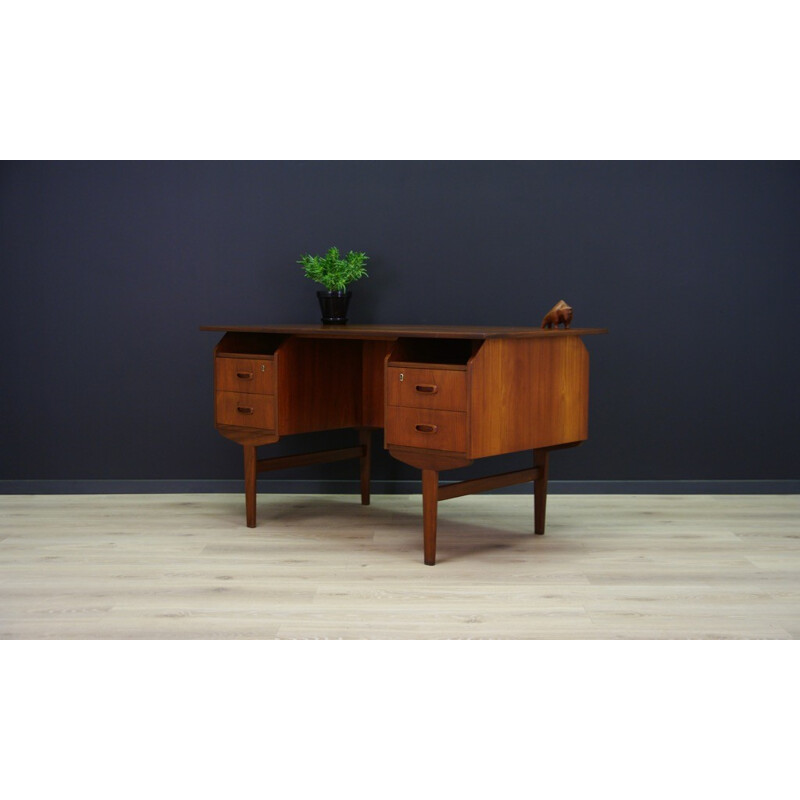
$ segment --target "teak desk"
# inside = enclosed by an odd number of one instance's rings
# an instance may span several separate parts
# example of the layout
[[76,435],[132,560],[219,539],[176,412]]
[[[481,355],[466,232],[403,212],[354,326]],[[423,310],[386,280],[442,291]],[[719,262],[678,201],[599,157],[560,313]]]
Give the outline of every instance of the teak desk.
[[[216,429],[224,436],[243,445],[247,526],[256,525],[256,482],[257,472],[353,458],[360,458],[362,504],[369,504],[371,431],[383,428],[385,448],[397,459],[422,470],[424,549],[424,564],[435,565],[437,502],[442,500],[532,480],[534,487],[534,533],[544,534],[549,450],[577,445],[588,437],[588,392],[589,358],[581,336],[604,333],[606,329],[553,329],[494,327],[341,325],[276,325],[272,326],[203,326],[200,330],[225,332],[214,351]],[[352,427],[358,429],[359,444],[350,448],[257,460],[256,448],[292,434]],[[439,486],[439,471],[469,466],[475,459],[532,449],[532,468]]]

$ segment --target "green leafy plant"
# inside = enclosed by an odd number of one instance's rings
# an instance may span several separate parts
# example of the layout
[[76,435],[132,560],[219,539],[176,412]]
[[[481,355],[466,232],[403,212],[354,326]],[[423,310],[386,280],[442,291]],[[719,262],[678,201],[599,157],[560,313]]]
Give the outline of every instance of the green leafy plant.
[[297,263],[304,267],[306,277],[324,286],[330,291],[344,291],[348,284],[368,275],[364,265],[369,257],[363,252],[349,251],[343,259],[339,257],[339,250],[333,245],[324,256],[314,256],[307,254],[301,256]]

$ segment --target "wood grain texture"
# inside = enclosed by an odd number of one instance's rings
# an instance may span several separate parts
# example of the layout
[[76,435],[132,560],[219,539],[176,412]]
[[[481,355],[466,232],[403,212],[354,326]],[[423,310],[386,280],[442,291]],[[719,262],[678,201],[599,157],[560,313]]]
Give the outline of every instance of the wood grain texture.
[[290,337],[276,351],[278,414],[277,433],[282,436],[306,432],[360,426],[362,402],[362,342]]
[[384,424],[384,378],[385,370],[384,366],[387,355],[392,347],[393,341],[383,341],[363,340],[362,345],[362,408],[361,425],[374,428],[382,428]]
[[545,531],[549,473],[549,458],[550,454],[548,450],[534,450],[534,466],[536,474],[534,481],[534,534],[543,535]]
[[425,568],[420,553],[421,504],[419,495],[374,495],[370,507],[361,506],[357,495],[262,495],[259,528],[242,527],[240,494],[0,496],[0,639],[779,639],[800,638],[800,496],[550,495],[549,535],[532,535],[530,496],[478,495],[451,500],[438,506],[437,567]]
[[584,328],[543,330],[537,327],[460,326],[434,325],[354,325],[288,324],[286,325],[267,325],[201,326],[199,330],[235,333],[254,333],[278,335],[303,336],[332,339],[360,339],[389,340],[401,337],[445,338],[462,339],[486,339],[498,337],[518,338],[565,337],[604,334],[608,332],[605,328]]
[[588,401],[589,357],[584,345],[578,337],[547,341],[538,339],[497,339],[484,342],[468,366],[470,401],[470,457],[477,458],[580,441],[588,438]]
[[436,562],[436,548],[438,505],[438,471],[431,469],[422,469],[423,517],[423,540],[424,564],[428,566],[434,566]]
[[254,528],[257,522],[256,517],[256,500],[257,458],[256,447],[252,445],[243,445],[243,451],[246,518],[246,525],[250,528]]
[[412,448],[397,446],[386,446],[392,457],[418,469],[434,469],[438,471],[456,469],[471,465],[474,461],[463,456],[435,450],[428,450],[420,448]]
[[226,391],[267,394],[271,395],[275,394],[273,362],[272,358],[252,358],[248,359],[224,357],[220,356],[215,359],[215,387],[217,391]]
[[387,409],[385,436],[387,445],[414,447],[458,453],[466,453],[467,445],[467,429],[466,414],[462,412],[435,410],[423,408],[393,407]]
[[216,421],[219,426],[231,426],[258,429],[262,431],[275,431],[275,399],[272,395],[256,394],[248,394],[236,392],[218,391],[215,397],[216,406],[215,411]]
[[387,403],[391,406],[404,406],[466,412],[467,408],[466,371],[422,368],[405,368],[389,366],[386,371],[387,389]]
[[257,415],[255,405],[253,417],[246,419],[235,411],[235,404],[230,396],[221,396],[218,390],[237,387],[241,381],[231,373],[237,371],[236,364],[241,361],[241,367],[245,370],[252,364],[254,372],[264,365],[264,377],[254,379],[260,394],[275,394],[275,372],[272,357],[278,346],[286,337],[273,334],[245,334],[229,332],[225,334],[214,348],[214,392],[215,428],[223,436],[243,445],[254,446],[276,442],[279,438],[275,433],[276,410],[274,398],[270,398],[269,404],[264,400],[258,401],[259,410]]
[[243,445],[261,445],[276,443],[280,438],[273,432],[269,432],[251,428],[242,427],[231,425],[223,425],[217,424],[216,428],[219,433],[229,439]]
[[365,454],[365,448],[361,445],[355,447],[334,449],[258,459],[256,463],[257,472],[263,472],[294,468],[308,465],[328,463],[357,458],[362,459]]
[[465,480],[440,486],[438,490],[438,497],[440,501],[464,496],[470,494],[486,491],[532,481],[538,478],[541,474],[539,469],[520,470],[492,475],[484,477]]

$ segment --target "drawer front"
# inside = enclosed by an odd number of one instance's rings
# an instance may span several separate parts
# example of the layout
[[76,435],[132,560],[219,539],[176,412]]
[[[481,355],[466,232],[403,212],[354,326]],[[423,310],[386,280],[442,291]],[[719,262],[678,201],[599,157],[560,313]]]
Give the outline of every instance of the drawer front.
[[440,410],[406,408],[408,407],[387,407],[385,425],[387,445],[408,446],[462,453],[466,452],[467,436],[466,413]]
[[215,361],[216,375],[216,390],[221,391],[228,391],[274,395],[274,367],[272,359],[249,359],[217,357]]
[[466,411],[466,372],[461,370],[444,370],[416,368],[387,367],[387,400],[389,405],[460,411]]
[[218,391],[216,395],[216,424],[230,425],[269,430],[275,430],[275,397],[267,395]]

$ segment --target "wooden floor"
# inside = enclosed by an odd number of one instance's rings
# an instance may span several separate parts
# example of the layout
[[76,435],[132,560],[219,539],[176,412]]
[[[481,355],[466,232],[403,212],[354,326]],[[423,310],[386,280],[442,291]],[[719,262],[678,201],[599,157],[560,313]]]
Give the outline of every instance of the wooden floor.
[[800,639],[800,496],[550,496],[548,503],[548,532],[542,537],[532,535],[532,499],[524,495],[478,495],[440,503],[438,566],[423,566],[420,496],[376,496],[368,508],[351,496],[260,495],[258,528],[243,525],[243,498],[238,495],[0,496],[0,639],[95,639],[334,638],[385,639],[474,638],[551,639]]

